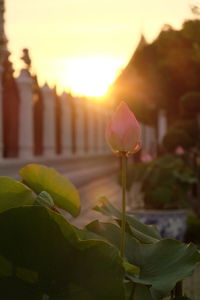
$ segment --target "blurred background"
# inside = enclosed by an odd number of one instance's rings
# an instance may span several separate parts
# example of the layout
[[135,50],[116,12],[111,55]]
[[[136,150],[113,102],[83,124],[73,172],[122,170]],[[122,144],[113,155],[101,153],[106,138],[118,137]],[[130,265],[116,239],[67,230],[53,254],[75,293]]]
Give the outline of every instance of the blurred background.
[[[54,1],[40,0],[0,0],[0,175],[18,178],[18,169],[25,164],[32,162],[53,166],[60,172],[71,179],[79,189],[81,195],[82,209],[82,216],[72,222],[81,227],[95,217],[99,218],[98,213],[91,210],[99,197],[106,196],[114,205],[120,206],[120,190],[119,161],[113,155],[106,144],[104,134],[107,123],[117,105],[122,101],[126,101],[140,123],[142,131],[142,149],[129,162],[127,193],[128,199],[128,213],[137,215],[144,222],[157,225],[162,235],[200,244],[200,52],[200,1],[174,0],[163,1],[99,0],[60,0]],[[185,290],[192,299],[199,299],[200,292],[197,281],[199,270],[190,280],[185,282]]]

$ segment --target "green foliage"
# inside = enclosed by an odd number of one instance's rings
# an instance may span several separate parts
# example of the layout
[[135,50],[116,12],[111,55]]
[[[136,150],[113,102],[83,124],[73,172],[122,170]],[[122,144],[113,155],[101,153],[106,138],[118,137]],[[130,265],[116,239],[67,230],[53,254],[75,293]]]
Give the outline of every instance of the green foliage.
[[[168,104],[167,107],[172,115],[174,110],[179,113],[179,109],[180,97],[184,94],[193,90],[199,91],[199,82],[200,66],[199,53],[197,49],[199,49],[200,43],[199,35],[200,29],[200,20],[191,20],[184,23],[182,29],[178,31],[173,29],[172,27],[164,28],[163,30],[155,42],[157,46],[158,60],[155,67],[157,67],[159,73],[162,78],[163,85],[165,88],[166,95],[168,95],[167,100]],[[177,118],[178,114],[173,116]]]
[[200,230],[200,219],[194,215],[190,215],[187,220],[187,225],[186,238],[185,236],[186,241],[191,242],[193,242],[199,245],[200,245],[200,234],[199,236]]
[[129,107],[131,108],[135,115],[138,120],[144,124],[151,125],[155,125],[157,120],[157,111],[154,106],[147,105],[147,99],[143,98],[139,98],[137,95],[137,98],[129,102]]
[[170,131],[169,129],[163,139],[163,144],[166,149],[170,152],[174,153],[175,149],[179,146],[181,146],[185,149],[187,150],[194,146],[195,142],[192,138],[188,133],[181,129],[171,128]]
[[[169,239],[154,240],[152,243],[143,243],[133,235],[127,227],[126,236],[126,257],[129,263],[132,263],[140,268],[140,272],[138,276],[137,275],[127,274],[126,277],[135,284],[140,284],[140,293],[135,290],[133,299],[140,300],[148,299],[159,300],[167,296],[174,287],[175,282],[178,282],[188,276],[190,276],[196,264],[200,259],[200,255],[197,251],[195,246],[191,244],[187,245],[175,240]],[[97,221],[88,225],[87,229],[107,239],[111,243],[118,247],[119,247],[120,232],[119,228],[112,226],[107,223],[101,223]],[[106,200],[101,200],[101,206],[94,208],[104,214],[113,216],[115,217],[120,215],[120,212],[118,211]],[[135,218],[131,216],[127,216],[127,222],[130,227],[135,223]],[[145,225],[144,224],[146,230],[150,226]],[[134,249],[136,251],[130,251],[130,249]]]
[[192,117],[198,115],[196,114],[200,113],[200,92],[192,91],[194,92],[189,92],[183,95],[180,100],[181,100],[181,106],[183,113],[188,114]]
[[[150,243],[158,241],[160,239],[160,235],[156,227],[150,225],[146,225],[140,222],[135,218],[132,215],[131,217],[127,216],[127,220],[129,224],[131,230],[131,234],[137,239],[144,243]],[[102,206],[95,206],[94,209],[95,210],[104,214],[108,216],[116,217],[117,219],[121,219],[121,212],[120,212],[104,197],[102,197],[99,201],[101,205]]]
[[[80,237],[76,234],[76,229],[61,216],[43,207],[36,206],[24,207],[8,210],[0,214],[0,254],[9,264],[5,269],[7,281],[10,279],[10,288],[12,291],[12,282],[14,277],[17,281],[21,280],[22,284],[32,284],[35,290],[40,290],[40,294],[46,294],[57,299],[81,299],[85,300],[102,299],[124,299],[123,277],[124,273],[121,260],[118,252],[114,247],[103,241],[91,240],[82,241]],[[26,272],[18,272],[23,268]],[[13,290],[13,296],[17,292]],[[35,274],[34,278],[31,273]],[[28,293],[26,295],[28,300]]]
[[[60,214],[54,211],[54,204],[69,208],[68,204],[62,205],[66,194],[65,202],[74,203],[74,187],[55,171],[43,166],[29,165],[20,171],[22,178],[33,190],[37,195],[24,185],[12,179],[2,177],[0,181],[0,230],[0,287],[2,299],[7,300],[42,300],[46,299],[53,300],[108,300],[112,299],[119,300],[160,300],[169,295],[175,284],[186,277],[190,276],[196,265],[200,260],[200,255],[194,245],[186,245],[175,240],[162,239],[154,226],[148,226],[141,223],[135,218],[131,216],[126,216],[126,236],[125,259],[120,258],[120,235],[121,213],[103,197],[100,202],[101,206],[96,206],[95,210],[113,218],[117,223],[102,223],[96,220],[87,225],[84,229],[79,229],[72,225]],[[183,182],[187,181],[184,176]]]
[[183,25],[182,34],[184,38],[191,41],[195,41],[200,43],[200,20],[196,19],[194,20],[189,20],[185,21]]
[[[126,99],[130,99],[129,103],[134,103],[133,94],[142,97],[148,96],[149,102],[145,103],[153,103],[158,109],[163,108],[167,109],[170,120],[177,120],[180,116],[180,98],[185,94],[192,91],[200,92],[200,24],[200,20],[190,20],[185,22],[180,30],[177,30],[168,25],[165,25],[159,35],[151,44],[147,44],[139,48],[130,62],[127,68],[120,76],[121,89],[125,85],[123,97],[126,94]],[[139,74],[139,78],[142,82],[138,80],[139,84],[135,85],[135,73]],[[137,101],[139,104],[140,100],[138,97]],[[129,85],[126,86],[128,81]]]
[[66,178],[58,173],[55,169],[40,165],[36,164],[31,164],[26,166],[19,171],[20,175],[25,183],[37,194],[42,193],[40,192],[44,191],[48,192],[53,199],[55,205],[67,211],[73,216],[77,216],[80,212],[80,202],[79,195],[76,189],[72,183]]
[[169,128],[170,132],[172,130],[180,130],[186,132],[190,137],[193,141],[194,146],[198,141],[198,126],[196,118],[191,118],[193,119],[182,119],[174,123],[172,127],[171,125]]
[[27,187],[23,184],[13,179],[6,177],[0,177],[0,212],[6,210],[6,209],[25,205],[31,205],[34,203],[34,199],[32,191]]
[[142,182],[142,190],[144,194],[144,200],[146,208],[154,208],[158,209],[167,208],[179,208],[187,206],[186,201],[187,196],[189,189],[196,179],[191,169],[187,165],[183,159],[176,156],[170,155],[166,155],[162,157],[157,159],[156,159],[149,163],[142,163],[136,164],[129,170],[128,175],[128,187],[134,182]]

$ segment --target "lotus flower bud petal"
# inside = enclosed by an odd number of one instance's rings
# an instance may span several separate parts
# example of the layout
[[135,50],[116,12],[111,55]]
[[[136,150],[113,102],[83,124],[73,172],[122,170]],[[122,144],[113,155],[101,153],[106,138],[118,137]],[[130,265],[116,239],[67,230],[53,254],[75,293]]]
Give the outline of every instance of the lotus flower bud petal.
[[115,153],[125,152],[127,155],[133,153],[137,152],[141,147],[141,130],[139,125],[133,113],[125,102],[121,102],[114,113],[111,120],[108,125],[106,129],[106,138],[107,142],[111,148]]

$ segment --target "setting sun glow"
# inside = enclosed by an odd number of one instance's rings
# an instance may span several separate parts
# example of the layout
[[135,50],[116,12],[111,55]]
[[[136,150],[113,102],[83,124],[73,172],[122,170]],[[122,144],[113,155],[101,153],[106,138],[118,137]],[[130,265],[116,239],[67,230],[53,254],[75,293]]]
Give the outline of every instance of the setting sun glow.
[[69,90],[74,94],[79,95],[83,95],[91,97],[100,97],[105,95],[107,91],[109,86],[113,81],[117,75],[118,70],[119,66],[119,60],[111,57],[94,57],[85,57],[73,58],[69,59],[64,62],[59,62],[63,65],[60,65],[61,69],[58,75],[58,81],[60,86]]
[[11,54],[11,58],[16,77],[23,65],[20,60],[22,48],[28,48],[32,62],[32,71],[37,75],[40,86],[47,82],[51,86],[56,85],[59,92],[64,90],[69,91],[73,94],[97,97],[104,95],[122,67],[126,66],[140,40],[141,32],[150,43],[158,34],[165,23],[179,29],[184,19],[192,17],[190,6],[193,0],[170,0],[166,1],[154,0],[150,1],[114,0],[59,0],[55,1],[41,0],[5,0],[6,6],[5,18],[6,22],[6,32],[9,42],[8,47]]

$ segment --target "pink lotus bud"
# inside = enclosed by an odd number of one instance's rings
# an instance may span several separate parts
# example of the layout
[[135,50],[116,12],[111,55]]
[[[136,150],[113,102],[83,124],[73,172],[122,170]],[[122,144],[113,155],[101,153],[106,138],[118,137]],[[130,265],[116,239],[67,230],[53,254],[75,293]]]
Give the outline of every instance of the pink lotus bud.
[[114,113],[111,120],[108,125],[106,129],[106,138],[107,142],[113,151],[113,152],[117,153],[124,152],[128,155],[128,154],[132,154],[138,151],[141,147],[141,132],[140,127],[134,115],[125,102],[121,102]]
[[175,154],[180,155],[184,154],[185,152],[185,151],[182,146],[177,146],[175,150]]

